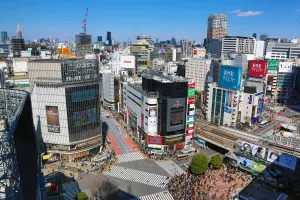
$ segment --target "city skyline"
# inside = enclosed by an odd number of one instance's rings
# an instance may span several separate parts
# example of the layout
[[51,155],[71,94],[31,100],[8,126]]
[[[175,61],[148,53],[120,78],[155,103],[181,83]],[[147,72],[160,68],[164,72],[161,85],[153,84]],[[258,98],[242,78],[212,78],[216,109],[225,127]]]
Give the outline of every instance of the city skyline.
[[[219,13],[226,14],[228,18],[228,35],[250,36],[254,33],[261,34],[266,33],[271,37],[286,37],[290,39],[295,38],[299,32],[294,24],[300,21],[300,6],[296,7],[296,0],[291,0],[285,1],[280,7],[276,6],[269,6],[275,2],[268,0],[262,2],[254,1],[250,3],[246,3],[235,0],[226,1],[202,2],[191,0],[183,2],[166,0],[162,2],[155,0],[148,4],[140,2],[136,0],[117,0],[113,2],[99,2],[94,0],[87,2],[76,0],[71,4],[55,0],[46,6],[35,0],[28,2],[24,2],[20,0],[10,2],[4,2],[3,5],[7,8],[3,10],[1,18],[0,31],[7,31],[10,38],[17,35],[16,30],[17,24],[20,23],[25,40],[29,40],[52,37],[58,38],[62,41],[75,41],[75,34],[83,32],[82,21],[85,15],[86,8],[89,8],[89,14],[87,18],[87,33],[93,35],[93,41],[96,41],[97,36],[102,36],[104,40],[107,31],[112,31],[112,39],[119,41],[135,40],[137,35],[143,34],[150,35],[155,39],[164,40],[170,39],[174,36],[177,40],[182,39],[201,41],[206,37],[208,16],[213,13]],[[20,9],[15,9],[17,5]]]

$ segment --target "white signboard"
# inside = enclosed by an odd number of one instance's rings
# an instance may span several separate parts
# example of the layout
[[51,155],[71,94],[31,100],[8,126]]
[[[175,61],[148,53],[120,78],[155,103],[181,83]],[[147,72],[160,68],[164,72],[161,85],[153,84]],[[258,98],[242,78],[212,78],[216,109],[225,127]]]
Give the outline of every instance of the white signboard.
[[291,62],[280,62],[279,65],[278,72],[292,73],[293,65],[293,63]]
[[263,147],[258,146],[254,144],[246,142],[243,141],[242,143],[241,150],[243,153],[247,154],[251,155],[250,154],[255,157],[261,158],[265,158],[266,149]]
[[127,68],[134,69],[135,67],[135,56],[121,56],[120,58],[121,60],[120,64],[121,68]]

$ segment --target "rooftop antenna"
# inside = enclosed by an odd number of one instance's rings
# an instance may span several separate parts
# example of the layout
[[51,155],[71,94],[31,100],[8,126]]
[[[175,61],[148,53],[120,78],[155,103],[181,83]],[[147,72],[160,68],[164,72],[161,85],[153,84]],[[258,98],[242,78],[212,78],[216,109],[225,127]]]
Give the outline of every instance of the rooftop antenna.
[[82,26],[84,28],[84,32],[86,35],[86,19],[88,15],[88,8],[86,8],[86,13],[83,21]]

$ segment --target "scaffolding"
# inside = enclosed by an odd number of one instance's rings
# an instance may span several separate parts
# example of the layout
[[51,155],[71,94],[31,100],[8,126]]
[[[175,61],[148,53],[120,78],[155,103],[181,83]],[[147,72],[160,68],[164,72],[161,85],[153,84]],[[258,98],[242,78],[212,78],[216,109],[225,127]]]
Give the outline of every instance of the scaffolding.
[[14,135],[16,131],[22,110],[28,94],[27,92],[19,90],[0,89],[0,199],[21,199],[20,184],[20,178],[17,159],[15,144],[14,139]]

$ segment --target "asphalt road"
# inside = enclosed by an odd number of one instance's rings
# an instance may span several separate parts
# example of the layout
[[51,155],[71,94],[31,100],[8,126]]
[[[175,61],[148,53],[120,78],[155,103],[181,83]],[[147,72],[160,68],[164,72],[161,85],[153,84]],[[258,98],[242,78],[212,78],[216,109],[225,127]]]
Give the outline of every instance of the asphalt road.
[[276,120],[272,121],[274,122],[269,123],[265,126],[254,131],[254,133],[261,134],[259,135],[264,135],[264,133],[266,133],[275,129],[273,128],[280,124],[283,122]]

